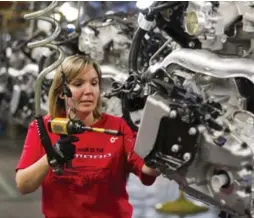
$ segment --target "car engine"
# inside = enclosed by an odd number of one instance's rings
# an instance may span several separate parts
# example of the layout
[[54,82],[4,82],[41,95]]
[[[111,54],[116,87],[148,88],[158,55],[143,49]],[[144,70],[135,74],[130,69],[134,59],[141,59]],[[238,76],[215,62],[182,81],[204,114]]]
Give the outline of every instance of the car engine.
[[189,1],[183,16],[183,24],[185,32],[194,39],[199,41],[201,46],[197,49],[193,44],[173,51],[160,62],[151,65],[140,77],[138,96],[146,96],[146,102],[144,107],[135,147],[135,151],[144,158],[146,164],[151,167],[156,168],[166,177],[177,182],[182,190],[197,200],[217,207],[235,217],[254,217],[253,193],[254,189],[254,176],[253,172],[254,158],[254,119],[252,103],[253,99],[254,73],[253,51],[254,27],[254,9],[251,2],[199,2]]

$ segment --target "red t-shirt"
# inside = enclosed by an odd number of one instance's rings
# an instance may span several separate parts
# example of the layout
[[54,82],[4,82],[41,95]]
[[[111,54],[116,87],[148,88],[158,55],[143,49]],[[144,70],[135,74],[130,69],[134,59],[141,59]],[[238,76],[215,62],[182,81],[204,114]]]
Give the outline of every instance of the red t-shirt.
[[[50,169],[42,184],[42,209],[46,218],[131,218],[132,214],[132,207],[128,201],[128,195],[126,189],[127,176],[131,172],[135,174],[139,177],[143,184],[150,185],[155,181],[155,177],[145,175],[140,171],[144,163],[142,159],[133,151],[134,145],[133,133],[122,118],[117,117],[103,113],[101,119],[93,125],[95,127],[121,130],[125,136],[113,136],[105,134],[92,132],[86,132],[82,134],[76,135],[80,140],[75,143],[76,147],[76,152],[75,157],[72,162],[73,168],[65,169],[64,174],[60,176],[55,175]],[[22,154],[16,169],[23,169],[34,163],[46,153],[40,142],[35,122],[32,122],[29,127]],[[59,136],[49,132],[52,144],[56,142]],[[50,118],[48,115],[44,117],[45,124]]]

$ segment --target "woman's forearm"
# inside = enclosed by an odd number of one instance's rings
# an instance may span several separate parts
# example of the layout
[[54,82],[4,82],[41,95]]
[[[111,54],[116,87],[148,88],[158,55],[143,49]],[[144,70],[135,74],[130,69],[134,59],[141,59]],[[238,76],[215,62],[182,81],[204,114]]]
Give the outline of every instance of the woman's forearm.
[[23,194],[27,194],[33,192],[40,187],[41,184],[48,172],[50,168],[49,164],[48,163],[47,157],[45,154],[43,157],[33,164],[27,168],[18,170],[16,174],[16,184],[19,191]]

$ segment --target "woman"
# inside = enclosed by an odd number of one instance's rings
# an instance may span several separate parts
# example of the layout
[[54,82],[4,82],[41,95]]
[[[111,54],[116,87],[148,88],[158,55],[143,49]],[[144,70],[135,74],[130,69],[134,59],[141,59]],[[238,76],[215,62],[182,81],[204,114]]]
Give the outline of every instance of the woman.
[[[126,191],[126,182],[128,174],[131,172],[137,175],[145,186],[153,184],[157,175],[156,170],[150,168],[145,165],[143,160],[133,151],[134,143],[132,132],[122,118],[116,117],[100,112],[100,97],[101,73],[98,65],[91,60],[84,56],[75,55],[67,58],[56,72],[49,94],[49,114],[44,117],[45,124],[51,119],[55,117],[62,117],[66,115],[61,75],[61,69],[65,73],[69,87],[72,93],[72,99],[75,103],[75,113],[78,119],[82,121],[85,125],[102,128],[120,130],[124,136],[112,136],[100,133],[90,132],[75,135],[74,139],[69,136],[69,144],[62,140],[59,140],[59,136],[48,132],[54,149],[63,164],[72,159],[72,168],[65,168],[63,175],[58,176],[53,173],[48,163],[47,156],[40,142],[35,123],[33,121],[29,127],[21,157],[16,169],[16,179],[17,187],[22,194],[31,193],[42,185],[42,206],[43,212],[46,218],[82,218],[86,217],[99,218],[130,218],[132,215],[132,208],[128,200],[128,195]],[[70,105],[69,101],[66,105]]]

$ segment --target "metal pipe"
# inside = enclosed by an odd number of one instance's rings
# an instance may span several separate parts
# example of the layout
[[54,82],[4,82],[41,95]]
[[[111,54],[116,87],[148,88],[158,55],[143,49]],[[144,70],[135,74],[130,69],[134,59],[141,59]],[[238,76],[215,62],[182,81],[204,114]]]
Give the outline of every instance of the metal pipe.
[[42,10],[37,11],[32,13],[26,14],[24,15],[24,19],[28,20],[37,18],[41,16],[46,14],[46,13],[50,12],[57,6],[58,2],[56,1],[52,1],[49,6]]
[[43,47],[47,47],[55,50],[58,52],[59,56],[56,62],[55,62],[51,65],[43,70],[38,76],[36,81],[35,88],[36,92],[35,93],[35,116],[41,115],[41,107],[40,103],[41,93],[41,86],[43,81],[46,76],[46,75],[50,73],[60,65],[64,60],[65,56],[61,48],[51,44],[45,44],[47,45],[43,45]]
[[26,45],[30,48],[33,48],[42,46],[51,42],[58,37],[61,31],[61,27],[59,23],[54,19],[53,18],[45,17],[43,17],[45,16],[41,17],[35,19],[47,21],[51,23],[56,26],[56,28],[52,34],[46,38],[42,40],[34,42],[29,43]]
[[41,94],[41,89],[42,83],[47,74],[51,73],[51,72],[59,66],[64,60],[65,56],[63,50],[50,42],[57,38],[61,31],[61,28],[59,23],[54,19],[50,17],[46,17],[45,15],[52,11],[57,5],[58,3],[57,1],[53,1],[48,7],[42,10],[28,14],[24,15],[24,18],[28,20],[34,19],[38,20],[42,20],[46,21],[50,23],[56,27],[54,31],[51,35],[44,39],[39,41],[32,42],[27,45],[29,48],[42,47],[46,47],[57,51],[59,55],[58,59],[51,65],[44,69],[38,76],[35,85],[35,116],[40,116],[41,114],[41,104],[40,100]]
[[189,70],[193,72],[203,74],[214,77],[219,78],[228,78],[243,77],[249,80],[254,84],[254,64],[253,60],[249,59],[239,58],[233,58],[223,57],[211,52],[206,50],[190,49],[178,49],[171,52],[161,63],[156,66],[156,68],[162,68],[167,69],[168,66],[172,64],[176,64]]

